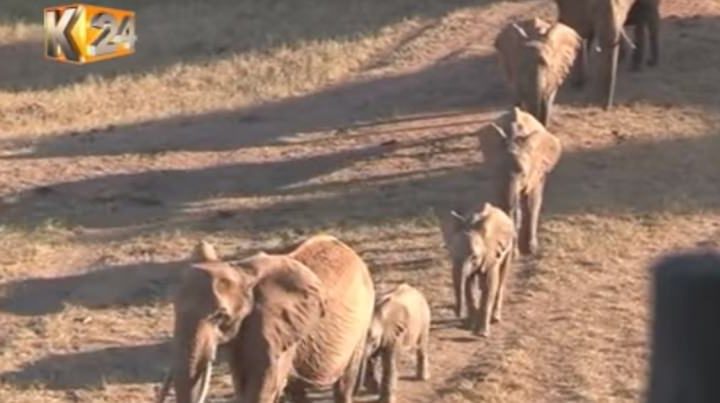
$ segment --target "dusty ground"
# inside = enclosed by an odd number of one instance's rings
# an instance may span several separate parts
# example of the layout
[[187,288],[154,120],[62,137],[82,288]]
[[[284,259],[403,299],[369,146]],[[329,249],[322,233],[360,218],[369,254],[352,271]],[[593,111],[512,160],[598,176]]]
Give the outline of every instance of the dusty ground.
[[[158,2],[128,1],[139,12],[137,56],[86,67],[60,66],[40,59],[38,11],[22,1],[8,1],[0,37],[0,184],[2,231],[0,235],[0,402],[150,402],[167,364],[171,322],[168,296],[193,243],[204,237],[216,243],[224,256],[239,256],[297,240],[316,231],[329,231],[355,247],[369,263],[380,289],[404,280],[421,288],[431,300],[436,321],[432,347],[433,380],[424,384],[411,380],[412,364],[403,366],[402,402],[586,402],[639,401],[646,379],[649,263],[667,251],[698,246],[718,248],[720,239],[720,70],[720,3],[713,0],[664,0],[661,66],[635,74],[622,67],[616,108],[609,112],[583,105],[586,95],[569,88],[561,92],[551,129],[563,140],[565,153],[548,187],[541,233],[542,256],[515,265],[503,323],[494,327],[491,339],[478,339],[457,328],[450,311],[449,269],[432,209],[474,205],[490,196],[492,150],[480,153],[478,137],[509,102],[492,50],[492,38],[504,23],[531,15],[554,15],[551,1],[267,1],[213,2],[213,7],[180,0],[167,9]],[[229,397],[228,376],[214,377],[213,402]]]

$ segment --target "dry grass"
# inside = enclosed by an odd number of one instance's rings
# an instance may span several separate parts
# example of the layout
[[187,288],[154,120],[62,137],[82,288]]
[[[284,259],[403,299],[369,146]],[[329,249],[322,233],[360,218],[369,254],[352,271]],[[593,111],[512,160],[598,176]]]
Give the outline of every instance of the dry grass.
[[[343,2],[221,1],[207,3],[179,1],[166,10],[161,2],[131,1],[141,17],[137,56],[80,68],[46,63],[36,54],[39,31],[30,2],[11,1],[0,34],[0,73],[0,137],[5,141],[0,168],[0,281],[0,402],[142,402],[150,400],[168,361],[167,339],[172,328],[167,297],[194,243],[203,237],[217,244],[222,256],[240,256],[291,242],[316,231],[329,231],[354,246],[371,265],[378,288],[405,280],[420,287],[430,298],[437,323],[433,332],[433,379],[430,383],[401,382],[403,402],[594,402],[637,401],[643,394],[647,361],[648,263],[668,250],[701,246],[717,247],[720,240],[719,137],[717,43],[712,35],[720,28],[720,6],[711,0],[664,1],[662,66],[639,74],[621,73],[618,107],[609,112],[582,105],[583,95],[567,88],[559,97],[557,114],[549,129],[561,137],[566,152],[550,180],[541,234],[542,257],[515,265],[504,320],[487,340],[473,339],[451,319],[448,265],[431,209],[473,205],[491,195],[492,148],[480,153],[477,137],[509,101],[490,44],[503,23],[533,14],[552,15],[548,2],[426,1]],[[228,397],[229,378],[216,376],[214,398]]]

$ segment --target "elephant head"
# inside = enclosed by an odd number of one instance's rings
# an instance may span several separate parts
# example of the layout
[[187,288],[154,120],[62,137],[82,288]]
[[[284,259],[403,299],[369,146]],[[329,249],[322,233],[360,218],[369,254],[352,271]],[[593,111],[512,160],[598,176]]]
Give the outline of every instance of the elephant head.
[[237,335],[242,322],[252,309],[254,297],[252,291],[256,278],[241,272],[226,264],[217,262],[207,262],[191,266],[184,275],[174,303],[175,318],[174,335],[174,349],[175,363],[171,372],[178,403],[195,403],[204,401],[217,348]]
[[502,64],[506,65],[506,75],[515,92],[516,101],[522,108],[531,113],[544,124],[548,123],[552,105],[555,95],[570,71],[581,44],[581,38],[573,29],[563,23],[550,24],[538,18],[508,25],[498,36],[495,43]]
[[[537,242],[536,235],[543,192],[548,174],[558,162],[562,153],[562,147],[559,139],[550,133],[531,115],[517,107],[500,119],[500,124],[491,124],[503,140],[505,148],[505,163],[501,166],[499,190],[502,208],[512,219],[521,238],[519,245],[526,252],[535,249]],[[526,201],[521,204],[521,196]]]
[[444,242],[450,256],[452,264],[452,279],[455,298],[455,315],[460,318],[464,316],[469,308],[467,293],[470,286],[469,282],[476,271],[484,273],[487,267],[484,263],[487,249],[483,236],[475,229],[480,226],[492,207],[486,202],[481,210],[464,215],[452,210],[448,216],[440,217],[440,224]]
[[360,378],[358,385],[365,385],[371,392],[375,392],[379,389],[381,375],[379,365],[378,355],[381,348],[392,348],[398,341],[406,330],[406,326],[410,318],[410,313],[405,306],[398,304],[389,304],[395,290],[382,294],[377,300],[375,304],[374,314],[369,327],[365,347],[363,364],[359,372]]
[[[183,278],[175,299],[174,362],[172,371],[165,383],[173,382],[178,403],[202,403],[205,398],[213,362],[219,345],[230,342],[233,366],[242,362],[253,363],[250,367],[234,372],[234,384],[241,401],[273,402],[278,399],[291,369],[294,350],[297,345],[323,315],[324,293],[320,280],[310,269],[296,260],[286,256],[260,253],[250,258],[234,262],[209,261],[189,266]],[[216,260],[215,250],[206,245],[198,249],[207,260]],[[165,400],[162,394],[159,401]]]

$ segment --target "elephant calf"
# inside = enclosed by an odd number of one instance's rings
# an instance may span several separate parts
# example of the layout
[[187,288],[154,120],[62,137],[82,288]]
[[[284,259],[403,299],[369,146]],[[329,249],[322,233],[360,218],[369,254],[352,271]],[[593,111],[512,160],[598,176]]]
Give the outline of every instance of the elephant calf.
[[[404,283],[394,289],[380,296],[376,304],[368,335],[365,354],[366,360],[366,370],[363,376],[368,375],[366,379],[368,388],[373,391],[380,390],[380,402],[387,403],[393,403],[397,401],[394,394],[397,382],[397,355],[401,350],[414,349],[417,357],[417,378],[424,380],[428,380],[430,376],[429,367],[428,349],[431,314],[429,305],[423,294],[415,288]],[[381,360],[381,374],[378,373],[378,360]]]
[[501,183],[500,190],[504,209],[513,219],[519,238],[518,246],[523,254],[536,254],[538,246],[537,233],[545,186],[547,177],[561,157],[562,147],[558,138],[549,132],[531,115],[516,107],[511,112],[500,118],[500,125],[493,123],[492,125],[502,138],[505,146],[506,154],[505,164],[501,166],[500,179]]
[[[477,334],[487,338],[490,334],[490,320],[497,322],[501,320],[502,304],[506,277],[511,265],[516,236],[513,222],[505,212],[486,202],[480,210],[463,216],[453,210],[447,217],[440,217],[442,235],[452,262],[452,278],[456,302],[455,309],[456,315],[460,318],[467,316],[467,326]],[[479,288],[481,295],[480,309],[476,311],[475,285]]]
[[570,72],[582,42],[581,37],[570,27],[561,23],[552,25],[538,18],[507,25],[499,34],[494,43],[498,53],[498,58],[517,105],[530,112],[546,126],[549,122],[551,110],[556,93]]

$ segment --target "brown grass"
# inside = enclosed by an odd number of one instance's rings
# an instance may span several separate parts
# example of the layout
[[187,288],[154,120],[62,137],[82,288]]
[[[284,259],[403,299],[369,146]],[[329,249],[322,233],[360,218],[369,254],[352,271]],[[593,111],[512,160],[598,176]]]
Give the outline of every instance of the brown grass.
[[[404,280],[424,290],[434,309],[432,382],[401,381],[402,402],[594,402],[637,401],[643,396],[647,361],[649,262],[670,250],[700,246],[717,248],[720,241],[719,93],[717,42],[713,36],[720,26],[720,8],[714,0],[664,1],[662,64],[637,75],[621,70],[617,107],[608,112],[584,105],[584,95],[568,88],[561,93],[550,130],[562,138],[565,154],[550,179],[540,233],[542,257],[515,265],[503,320],[489,340],[472,338],[451,320],[448,264],[431,209],[473,205],[490,195],[492,151],[480,153],[477,137],[486,135],[485,125],[507,107],[508,97],[491,47],[495,34],[507,21],[553,14],[547,2],[427,1],[390,0],[381,2],[211,2],[175,2],[164,19],[162,2],[128,1],[142,17],[138,55],[85,68],[44,62],[36,52],[40,31],[28,2],[10,1],[8,19],[0,25],[0,69],[0,137],[4,142],[0,172],[0,329],[0,402],[149,402],[168,363],[167,341],[172,326],[168,298],[178,273],[198,238],[217,243],[221,256],[239,256],[293,242],[316,231],[328,231],[354,246],[370,264],[379,289]],[[220,374],[212,390],[214,401],[230,396],[229,378]]]

